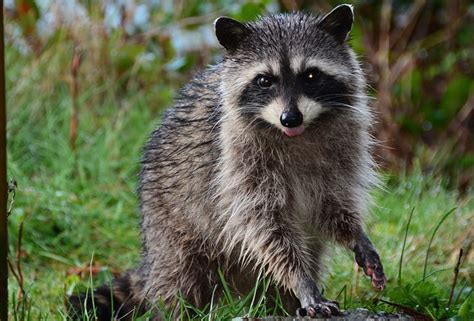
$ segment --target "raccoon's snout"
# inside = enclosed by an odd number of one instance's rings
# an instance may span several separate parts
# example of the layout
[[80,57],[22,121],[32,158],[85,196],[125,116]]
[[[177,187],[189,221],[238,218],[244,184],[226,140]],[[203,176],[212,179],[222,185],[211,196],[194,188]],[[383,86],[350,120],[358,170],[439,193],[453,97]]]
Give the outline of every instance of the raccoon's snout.
[[280,121],[283,126],[285,127],[292,128],[302,125],[303,121],[303,114],[297,109],[291,109],[293,110],[289,110],[283,111],[283,112],[280,117]]
[[294,108],[295,109],[284,110],[280,117],[280,123],[284,126],[283,131],[286,135],[291,137],[296,136],[302,134],[304,130],[303,121],[303,115],[298,109]]

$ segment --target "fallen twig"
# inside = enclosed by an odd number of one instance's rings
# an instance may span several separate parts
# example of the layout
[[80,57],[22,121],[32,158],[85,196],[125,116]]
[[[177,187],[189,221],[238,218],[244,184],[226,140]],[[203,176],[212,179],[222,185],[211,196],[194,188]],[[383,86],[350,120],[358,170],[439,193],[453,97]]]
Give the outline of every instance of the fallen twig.
[[423,321],[434,320],[429,316],[424,314],[410,307],[405,306],[395,303],[391,302],[381,299],[375,299],[379,302],[381,302],[390,305],[399,309],[403,312],[413,317],[417,320]]

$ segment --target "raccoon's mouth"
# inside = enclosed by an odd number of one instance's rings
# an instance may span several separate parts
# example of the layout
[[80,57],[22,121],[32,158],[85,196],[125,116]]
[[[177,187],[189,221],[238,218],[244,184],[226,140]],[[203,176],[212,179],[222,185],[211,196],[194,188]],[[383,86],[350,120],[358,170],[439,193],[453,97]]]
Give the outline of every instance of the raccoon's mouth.
[[304,132],[304,126],[302,123],[302,125],[295,127],[290,128],[288,127],[283,127],[283,130],[284,134],[290,137],[292,137],[300,135]]

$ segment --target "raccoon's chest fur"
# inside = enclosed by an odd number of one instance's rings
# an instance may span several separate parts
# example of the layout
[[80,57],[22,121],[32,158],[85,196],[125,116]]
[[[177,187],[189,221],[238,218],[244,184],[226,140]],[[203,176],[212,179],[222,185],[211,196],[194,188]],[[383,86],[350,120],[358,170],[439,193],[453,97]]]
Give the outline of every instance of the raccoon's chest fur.
[[323,207],[327,202],[350,198],[349,190],[354,187],[363,154],[360,150],[360,137],[353,133],[357,123],[350,131],[348,125],[346,130],[331,114],[318,120],[308,132],[306,136],[295,139],[272,133],[260,136],[245,132],[245,128],[240,127],[230,119],[222,125],[219,144],[222,146],[218,170],[216,191],[221,203],[219,216],[229,220],[248,216],[248,213],[273,216],[273,218],[295,222],[302,226],[311,226],[311,233],[321,233],[317,228],[320,222],[328,219]]

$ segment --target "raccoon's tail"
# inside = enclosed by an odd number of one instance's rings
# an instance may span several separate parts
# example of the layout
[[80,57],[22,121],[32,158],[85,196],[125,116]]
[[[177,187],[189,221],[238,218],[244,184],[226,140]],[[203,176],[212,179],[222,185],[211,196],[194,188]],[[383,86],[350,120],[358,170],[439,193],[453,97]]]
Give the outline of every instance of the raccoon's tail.
[[111,285],[103,285],[92,292],[75,295],[69,297],[66,303],[68,316],[73,320],[96,320],[100,321],[121,320],[132,320],[146,312],[144,301],[141,297],[141,287],[138,276],[136,271],[130,271],[120,277],[113,280]]

